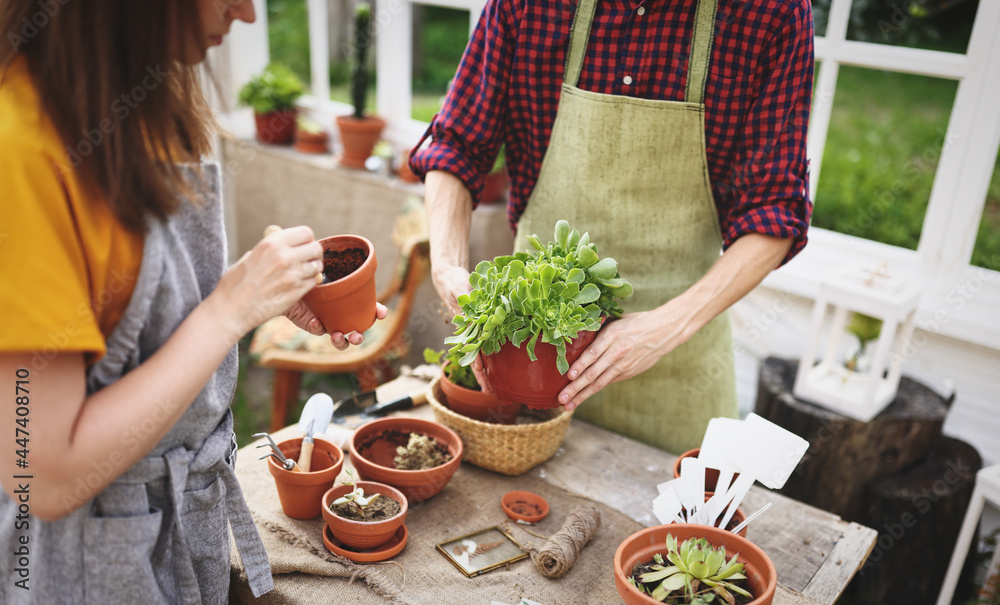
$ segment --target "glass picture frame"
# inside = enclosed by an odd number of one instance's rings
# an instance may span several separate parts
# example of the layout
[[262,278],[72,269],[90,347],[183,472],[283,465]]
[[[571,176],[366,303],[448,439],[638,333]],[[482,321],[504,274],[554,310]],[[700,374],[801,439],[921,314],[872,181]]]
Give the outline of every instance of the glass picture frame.
[[436,547],[447,559],[467,577],[473,577],[527,558],[529,553],[504,530],[498,526],[493,526],[439,543]]

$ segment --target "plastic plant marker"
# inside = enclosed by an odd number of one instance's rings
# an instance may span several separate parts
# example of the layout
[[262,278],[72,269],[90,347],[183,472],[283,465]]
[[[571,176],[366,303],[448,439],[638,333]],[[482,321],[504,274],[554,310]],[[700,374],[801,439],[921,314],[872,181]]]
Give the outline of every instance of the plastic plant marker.
[[729,522],[749,490],[755,481],[753,474],[742,468],[739,476],[725,496],[724,501],[728,503],[728,507],[723,515],[722,519],[717,525],[724,528]]
[[740,464],[750,467],[759,482],[772,489],[781,489],[788,479],[809,447],[808,441],[789,431],[751,412],[746,420],[744,447],[740,453]]
[[745,422],[740,420],[722,417],[710,419],[699,453],[698,458],[705,467],[719,470],[719,478],[714,492],[724,494],[728,489],[736,471],[729,461],[729,451],[742,440],[742,435],[745,428]]
[[[705,490],[705,470],[701,461],[695,458],[684,458],[681,462],[681,473],[680,478],[684,483],[686,493],[690,496],[698,494],[703,494]],[[691,519],[693,515],[697,516],[704,507],[704,498],[697,500],[697,502],[692,509],[690,506],[684,505],[688,512],[688,518]]]
[[739,524],[734,528],[733,527],[732,533],[740,534],[738,533],[748,525],[751,521],[755,519],[768,509],[769,509],[772,504],[771,502],[768,502],[756,511],[744,519],[744,521]]
[[680,501],[675,492],[671,489],[666,489],[657,496],[653,502],[653,512],[661,524],[675,523],[681,523],[685,521],[679,515],[682,506]]

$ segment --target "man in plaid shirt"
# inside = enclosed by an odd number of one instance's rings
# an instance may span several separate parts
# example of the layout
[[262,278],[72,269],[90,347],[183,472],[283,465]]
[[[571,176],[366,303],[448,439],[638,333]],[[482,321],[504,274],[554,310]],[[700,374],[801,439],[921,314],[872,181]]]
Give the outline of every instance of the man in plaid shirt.
[[[522,248],[525,234],[549,235],[556,219],[564,218],[600,245],[601,255],[619,259],[621,275],[636,284],[636,296],[625,304],[626,316],[605,326],[594,343],[569,370],[571,381],[559,398],[569,410],[601,391],[578,415],[668,450],[699,444],[709,417],[736,415],[729,328],[724,311],[804,247],[812,206],[808,196],[806,139],[813,75],[813,25],[809,0],[600,0],[534,0],[489,0],[473,34],[442,109],[429,128],[430,144],[412,153],[411,168],[425,178],[434,285],[450,309],[457,312],[456,296],[467,292],[469,215],[482,196],[483,181],[503,143],[510,182],[507,216]],[[670,409],[670,426],[650,421],[651,413]],[[662,396],[677,398],[662,408]]]

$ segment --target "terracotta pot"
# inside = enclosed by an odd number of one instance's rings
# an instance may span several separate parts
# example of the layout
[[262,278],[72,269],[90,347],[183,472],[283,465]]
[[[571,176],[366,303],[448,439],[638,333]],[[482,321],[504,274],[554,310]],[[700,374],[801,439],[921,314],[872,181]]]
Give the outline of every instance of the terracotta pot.
[[[705,477],[705,490],[708,492],[715,492],[719,476],[719,470],[706,468]],[[680,477],[681,471],[681,460],[686,457],[697,458],[700,452],[700,448],[696,448],[683,453],[676,460],[673,467],[673,474],[674,478]],[[732,481],[739,477],[739,473],[734,473]]]
[[298,110],[282,110],[264,114],[255,114],[256,138],[260,143],[279,145],[290,145],[294,139],[296,119],[298,114]]
[[412,148],[401,155],[399,167],[397,171],[399,178],[405,182],[414,183],[420,183],[420,178],[409,168],[409,159]]
[[[461,439],[454,431],[436,422],[404,416],[395,416],[374,420],[357,428],[349,444],[349,449],[354,467],[362,479],[388,484],[402,492],[410,503],[418,503],[437,495],[447,484],[460,465],[464,449]],[[384,443],[379,447],[378,436],[391,431],[422,434],[434,439],[447,448],[452,457],[447,463],[427,470],[401,470],[394,468],[395,446],[390,447]]]
[[[323,496],[333,485],[343,466],[344,459],[343,452],[336,445],[317,436],[314,441],[310,472],[302,472],[286,470],[272,457],[268,457],[268,468],[275,480],[282,509],[286,515],[292,518],[304,520],[316,518],[320,515]],[[302,437],[279,442],[278,447],[287,458],[297,460],[300,452]]]
[[614,557],[614,569],[616,589],[626,605],[656,605],[660,603],[630,585],[628,579],[636,565],[651,562],[655,553],[667,554],[665,543],[667,534],[672,534],[679,543],[689,538],[706,538],[714,547],[725,546],[727,559],[737,552],[739,562],[743,562],[751,593],[756,597],[747,605],[771,605],[776,589],[776,570],[771,560],[764,551],[741,536],[712,527],[687,524],[670,524],[646,528],[629,536],[619,546]]
[[377,117],[367,117],[360,119],[349,116],[337,116],[336,121],[340,133],[344,151],[340,161],[342,165],[350,168],[365,169],[365,161],[370,155],[375,145],[381,137],[381,133],[385,126],[385,121]]
[[515,424],[521,408],[521,403],[504,402],[490,393],[461,386],[450,381],[446,377],[442,377],[440,384],[447,407],[457,413],[479,421],[500,424]]
[[408,509],[407,499],[401,492],[390,486],[380,483],[365,481],[359,481],[357,485],[363,489],[366,496],[378,493],[399,503],[401,507],[400,512],[393,517],[384,520],[365,522],[348,519],[335,514],[329,507],[334,500],[354,490],[353,486],[343,485],[336,486],[327,491],[322,498],[322,514],[333,535],[346,546],[360,550],[368,550],[384,544],[394,537],[396,533],[404,523]]
[[[556,347],[547,343],[537,342],[535,348],[536,361],[531,361],[527,354],[526,343],[522,343],[521,347],[516,347],[508,341],[502,345],[498,352],[490,355],[481,355],[487,387],[497,398],[506,401],[523,403],[530,408],[539,409],[557,407],[561,405],[557,400],[558,393],[570,382],[566,375],[561,375],[556,367],[557,353]],[[579,332],[577,338],[566,347],[567,362],[571,365],[596,338],[597,331]]]
[[352,273],[335,281],[318,285],[308,292],[302,299],[304,303],[320,320],[328,332],[347,332],[355,331],[362,333],[372,326],[376,319],[376,302],[377,298],[375,278],[377,261],[373,245],[368,239],[357,235],[340,235],[321,239],[320,243],[324,249],[325,271],[336,253],[346,250],[355,249],[362,249],[367,255],[363,263]]
[[325,132],[314,133],[297,130],[295,136],[294,148],[298,151],[305,153],[320,154],[329,152],[329,135]]
[[508,188],[508,179],[505,169],[495,172],[491,172],[484,177],[484,189],[482,203],[496,203],[505,201]]
[[549,512],[549,505],[545,499],[538,495],[527,491],[513,491],[505,494],[501,500],[501,505],[506,515],[513,520],[533,524],[537,523],[546,517]]

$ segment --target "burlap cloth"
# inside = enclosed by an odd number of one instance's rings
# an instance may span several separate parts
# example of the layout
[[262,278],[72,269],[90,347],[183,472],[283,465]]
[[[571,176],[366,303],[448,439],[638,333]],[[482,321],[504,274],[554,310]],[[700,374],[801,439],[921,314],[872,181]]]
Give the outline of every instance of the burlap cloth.
[[[614,587],[612,564],[615,550],[623,539],[643,527],[639,523],[599,502],[579,497],[529,474],[516,477],[502,476],[464,463],[443,491],[425,503],[411,505],[406,521],[410,539],[402,552],[385,563],[356,564],[330,552],[323,545],[322,534],[325,523],[321,517],[310,521],[292,520],[282,513],[274,484],[264,462],[242,455],[236,472],[267,549],[275,580],[275,590],[257,600],[250,594],[237,554],[233,553],[231,602],[241,603],[457,604],[517,603],[524,597],[546,605],[577,605],[621,602]],[[545,497],[551,506],[549,515],[529,531],[548,537],[558,531],[569,514],[581,506],[592,506],[601,513],[601,527],[580,554],[569,571],[561,579],[546,579],[529,558],[469,579],[434,548],[438,543],[495,525],[505,527],[510,535],[524,547],[539,549],[547,542],[506,517],[499,504],[503,493],[514,490],[529,490]]]

